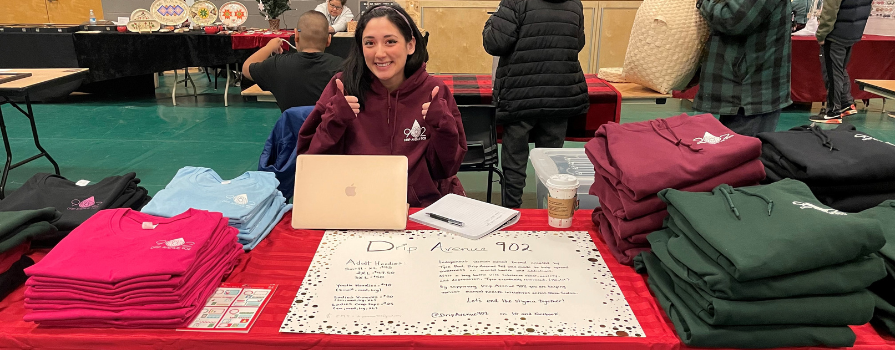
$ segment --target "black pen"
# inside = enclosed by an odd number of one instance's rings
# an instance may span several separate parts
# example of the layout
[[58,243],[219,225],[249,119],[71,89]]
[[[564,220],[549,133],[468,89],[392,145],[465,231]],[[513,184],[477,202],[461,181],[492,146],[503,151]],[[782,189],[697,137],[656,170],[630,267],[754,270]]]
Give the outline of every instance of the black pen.
[[431,213],[426,213],[428,216],[434,219],[448,223],[456,226],[463,227],[464,223],[459,221],[442,216],[437,214]]

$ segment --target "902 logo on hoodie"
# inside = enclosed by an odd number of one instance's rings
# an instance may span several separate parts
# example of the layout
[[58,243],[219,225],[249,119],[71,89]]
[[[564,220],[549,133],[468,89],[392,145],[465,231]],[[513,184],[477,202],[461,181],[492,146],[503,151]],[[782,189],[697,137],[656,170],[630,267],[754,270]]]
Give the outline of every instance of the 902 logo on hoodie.
[[427,139],[427,136],[425,135],[426,129],[425,127],[421,127],[417,120],[414,120],[412,127],[404,130],[404,133],[406,137],[404,140],[405,142],[412,141],[422,141]]

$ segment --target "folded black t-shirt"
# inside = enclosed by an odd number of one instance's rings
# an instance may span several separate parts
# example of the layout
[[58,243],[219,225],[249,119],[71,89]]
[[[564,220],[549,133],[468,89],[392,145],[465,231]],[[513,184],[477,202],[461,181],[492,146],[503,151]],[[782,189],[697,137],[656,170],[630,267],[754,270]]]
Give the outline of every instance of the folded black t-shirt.
[[58,175],[43,173],[36,174],[18,189],[7,196],[4,200],[0,201],[0,211],[32,210],[52,207],[61,213],[61,218],[51,223],[62,232],[71,231],[100,210],[111,208],[128,187],[136,179],[136,174],[132,172],[121,176],[112,176],[97,182],[81,186]]

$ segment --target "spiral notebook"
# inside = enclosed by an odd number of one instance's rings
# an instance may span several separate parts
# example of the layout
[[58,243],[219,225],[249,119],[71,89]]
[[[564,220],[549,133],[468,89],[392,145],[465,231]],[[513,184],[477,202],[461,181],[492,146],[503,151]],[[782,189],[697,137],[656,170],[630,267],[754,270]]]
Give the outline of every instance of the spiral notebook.
[[[518,222],[521,216],[520,212],[477,200],[453,194],[449,194],[428,207],[410,216],[411,221],[435,228],[471,239],[477,239],[510,226]],[[454,221],[462,222],[462,226],[455,225],[429,216],[429,213],[435,214],[443,218],[447,218]]]

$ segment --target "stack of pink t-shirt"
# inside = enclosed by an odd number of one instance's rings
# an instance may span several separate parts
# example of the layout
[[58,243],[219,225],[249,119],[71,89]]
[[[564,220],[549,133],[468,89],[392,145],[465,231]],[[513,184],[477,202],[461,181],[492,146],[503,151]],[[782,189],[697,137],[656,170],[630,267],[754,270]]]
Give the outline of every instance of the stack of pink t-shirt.
[[656,195],[661,189],[672,188],[687,191],[710,191],[721,183],[737,187],[758,184],[765,176],[764,167],[758,159],[761,152],[761,142],[756,138],[736,134],[722,124],[710,114],[691,116],[683,114],[670,118],[623,124],[607,124],[600,127],[594,138],[585,145],[586,153],[595,166],[595,180],[588,193],[598,196],[601,207],[593,212],[593,221],[599,225],[601,235],[617,259],[624,264],[631,264],[633,257],[650,248],[645,235],[662,228],[667,206]]
[[169,328],[184,327],[195,317],[226,275],[232,270],[243,250],[237,239],[238,230],[228,225],[228,220],[219,213],[192,209],[171,218],[158,217],[128,209],[113,209],[100,211],[74,230],[39,262],[24,271],[30,276],[25,293],[25,307],[31,310],[24,318],[42,325],[72,327]]

